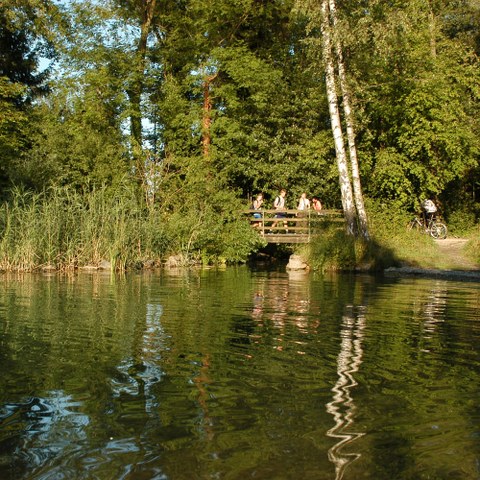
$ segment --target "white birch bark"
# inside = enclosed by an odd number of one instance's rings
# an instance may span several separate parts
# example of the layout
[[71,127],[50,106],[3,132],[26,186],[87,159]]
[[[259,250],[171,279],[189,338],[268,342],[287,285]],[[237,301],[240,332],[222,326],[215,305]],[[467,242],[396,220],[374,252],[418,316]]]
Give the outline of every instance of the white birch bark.
[[337,63],[339,83],[343,99],[343,107],[345,119],[350,162],[354,197],[360,226],[360,233],[365,239],[369,238],[367,215],[364,203],[358,164],[358,159],[355,140],[355,135],[354,124],[349,91],[346,78],[345,65],[343,59],[343,54],[341,44],[338,35],[336,8],[335,0],[329,0],[330,16],[333,28],[333,33],[332,37],[334,45]]
[[332,131],[334,140],[341,193],[342,206],[344,211],[346,222],[347,232],[353,236],[356,232],[356,215],[345,149],[338,105],[338,99],[336,91],[334,61],[332,49],[331,32],[329,18],[329,7],[328,0],[322,0],[322,19],[321,23],[322,39],[322,51],[325,64],[327,98],[328,100]]

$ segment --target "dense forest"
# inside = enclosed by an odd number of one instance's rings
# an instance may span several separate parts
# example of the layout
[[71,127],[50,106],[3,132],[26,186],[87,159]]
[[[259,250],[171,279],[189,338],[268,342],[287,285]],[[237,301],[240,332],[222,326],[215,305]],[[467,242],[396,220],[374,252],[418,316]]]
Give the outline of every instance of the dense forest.
[[[301,192],[320,198],[326,207],[345,209],[337,140],[332,133],[332,88],[340,112],[346,151],[352,153],[346,133],[353,132],[361,191],[369,216],[381,211],[414,212],[423,198],[433,197],[450,226],[465,229],[476,225],[480,216],[479,186],[480,108],[480,3],[476,0],[118,0],[101,1],[0,0],[0,181],[2,201],[1,267],[98,262],[103,257],[121,265],[178,252],[207,261],[217,258],[241,260],[260,242],[237,215],[256,192],[263,192],[269,205],[280,188],[288,189],[287,206],[294,207]],[[329,76],[329,47],[337,74]],[[355,164],[348,167],[355,191]]]

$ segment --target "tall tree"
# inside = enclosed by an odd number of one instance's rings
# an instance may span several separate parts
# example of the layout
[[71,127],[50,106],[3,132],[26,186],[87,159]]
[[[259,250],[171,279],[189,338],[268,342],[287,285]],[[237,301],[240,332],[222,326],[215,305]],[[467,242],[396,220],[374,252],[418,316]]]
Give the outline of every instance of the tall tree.
[[[145,93],[146,68],[148,39],[153,30],[156,5],[156,0],[139,0],[129,2],[130,23],[132,20],[132,16],[137,18],[139,34],[135,50],[132,56],[133,63],[130,72],[126,90],[130,103],[130,124],[132,143],[132,149],[134,156],[138,158],[141,162],[143,158],[142,151],[144,143],[142,124],[142,119],[144,115],[141,107],[142,97]],[[119,4],[120,8],[124,2],[120,2]]]
[[52,32],[56,30],[52,19],[57,13],[56,7],[49,1],[41,2],[37,0],[26,0],[12,3],[0,2],[0,182],[5,183],[15,177],[15,165],[20,161],[20,152],[29,148],[29,139],[28,130],[34,118],[31,114],[33,99],[47,92],[47,85],[48,71],[39,72],[40,56],[53,58],[54,52],[52,46]]
[[385,2],[370,0],[364,4],[344,4],[350,21],[344,40],[348,45],[351,70],[356,72],[356,97],[362,105],[363,129],[358,135],[365,160],[366,191],[370,195],[401,207],[413,207],[420,197],[431,195],[440,197],[450,183],[463,176],[478,163],[479,139],[478,104],[478,61],[471,46],[450,34],[446,35],[453,19],[458,18],[454,6],[458,3],[448,0],[429,1]]
[[340,39],[340,34],[337,16],[335,0],[329,0],[329,7],[331,23],[333,31],[333,40],[337,66],[339,83],[342,95],[342,101],[346,128],[351,169],[352,182],[356,209],[359,221],[360,233],[365,239],[369,238],[367,215],[364,202],[359,170],[358,159],[355,137],[354,118],[351,105],[351,97],[350,90],[348,86],[343,51]]
[[342,203],[346,221],[347,228],[347,232],[353,235],[356,233],[356,217],[349,172],[346,155],[336,88],[334,56],[332,41],[332,36],[329,11],[329,0],[322,0],[321,11],[321,15],[322,51],[325,64],[327,96],[328,98],[331,123],[336,152],[336,156],[339,175],[339,181],[342,199]]

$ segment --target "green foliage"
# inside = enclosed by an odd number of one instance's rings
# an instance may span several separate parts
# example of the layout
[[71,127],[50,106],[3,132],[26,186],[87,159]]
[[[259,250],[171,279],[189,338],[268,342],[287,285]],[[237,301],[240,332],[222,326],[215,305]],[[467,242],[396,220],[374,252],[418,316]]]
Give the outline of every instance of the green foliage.
[[470,239],[465,248],[467,254],[472,260],[478,264],[480,264],[480,227],[477,225],[475,229],[470,231]]
[[414,215],[407,212],[403,209],[392,205],[378,202],[369,202],[368,206],[370,227],[372,241],[368,248],[369,254],[377,268],[406,265],[414,267],[434,268],[439,266],[438,260],[438,253],[432,237],[421,232],[407,228]]
[[194,162],[179,159],[176,163],[178,170],[172,177],[167,187],[168,191],[175,185],[175,194],[170,196],[166,190],[159,204],[168,221],[168,227],[170,242],[169,253],[176,253],[180,252],[187,256],[206,263],[214,263],[218,261],[244,261],[252,250],[259,245],[259,237],[252,229],[242,213],[246,207],[231,189],[225,188],[226,180],[220,175],[215,176],[211,171],[212,167],[205,159]]
[[309,262],[313,269],[323,272],[335,270],[346,271],[379,271],[392,266],[399,265],[399,260],[396,256],[396,253],[391,244],[379,235],[376,235],[373,227],[374,234],[368,242],[359,238],[355,238],[347,234],[344,227],[339,227],[338,224],[331,224],[322,229],[320,234],[314,237],[307,249],[307,255]]
[[84,190],[105,185],[116,185],[132,174],[126,148],[122,142],[122,137],[119,130],[119,118],[110,112],[109,99],[103,99],[101,92],[96,91],[96,87],[91,85],[85,89],[83,96],[69,96],[67,85],[58,85],[58,95],[47,103],[43,103],[37,107],[35,119],[39,120],[31,133],[30,142],[34,145],[33,149],[24,153],[18,162],[16,178],[40,190],[47,186],[54,185],[61,186],[68,185]]
[[462,236],[469,235],[471,231],[475,229],[477,224],[476,219],[475,213],[469,209],[465,208],[451,211],[448,216],[448,225],[449,233],[456,236]]
[[[415,230],[409,230],[407,226],[412,217],[402,209],[377,202],[369,202],[368,206],[371,238],[368,242],[346,235],[344,228],[334,224],[326,224],[319,235],[313,239],[310,245],[301,248],[302,253],[309,259],[309,263],[314,270],[324,271],[333,270],[355,270],[380,271],[386,268],[405,266],[424,268],[446,268],[450,267],[438,253],[438,248],[431,236]],[[469,245],[470,254],[474,260],[479,261],[478,252],[478,228],[469,231],[472,238]]]
[[[35,194],[17,189],[12,192],[11,201],[2,205],[0,211],[0,269],[29,271],[48,266],[65,269],[88,265],[97,265],[103,260],[109,260],[114,269],[131,268],[149,261],[158,263],[168,255],[180,253],[194,261],[203,261],[207,263],[245,261],[248,255],[259,243],[258,237],[239,213],[239,205],[230,194],[218,194],[210,198],[196,198],[197,204],[187,203],[185,208],[179,208],[173,215],[156,208],[148,208],[130,185],[124,184],[117,187],[94,189],[86,195],[71,188],[53,188],[41,194]],[[219,202],[235,201],[229,204]],[[221,206],[218,210],[215,201]]]
[[[398,5],[373,0],[369,2],[372,15],[365,15],[365,5],[357,11],[352,3],[348,20],[352,33],[346,40],[355,51],[349,60],[356,77],[355,90],[360,104],[365,106],[359,121],[358,139],[365,157],[371,159],[371,163],[363,166],[366,190],[371,197],[390,199],[399,205],[411,207],[414,199],[429,195],[438,195],[448,187],[449,183],[463,177],[470,168],[478,168],[479,137],[478,110],[478,87],[479,73],[477,60],[468,45],[445,35],[442,26],[456,16],[454,2],[443,2],[436,12],[434,6],[424,2],[405,2]],[[445,13],[445,8],[452,10],[452,17]],[[391,168],[392,178],[387,174]]]
[[393,148],[386,148],[378,150],[375,156],[375,168],[372,177],[369,182],[371,187],[382,200],[392,206],[393,209],[410,204],[414,198],[414,187],[409,179],[410,166],[406,156],[398,152]]
[[335,224],[329,225],[325,224],[322,229],[321,234],[314,236],[311,241],[308,255],[309,263],[313,269],[323,272],[333,270],[354,270],[356,263],[356,256],[355,241],[353,237],[346,234],[345,229]]
[[41,95],[48,92],[48,69],[39,72],[40,57],[51,59],[54,55],[52,44],[58,10],[49,0],[31,0],[22,2],[0,2],[0,172],[0,184],[3,190],[8,183],[15,179],[18,166],[19,152],[30,148],[29,133],[32,111],[32,102]]
[[17,99],[21,97],[26,88],[20,84],[11,82],[5,77],[0,77],[0,176],[8,178],[12,173],[12,159],[15,158],[15,153],[25,147],[27,127],[27,112],[17,106]]
[[[120,205],[106,204],[123,239],[109,252],[100,247],[101,254],[121,259],[120,264],[135,262],[129,252],[139,239],[133,233],[133,221],[121,205],[124,199],[137,219],[136,232],[142,232],[146,256],[180,252],[204,262],[243,260],[259,240],[238,214],[254,191],[263,191],[268,205],[281,187],[288,189],[287,206],[294,207],[301,192],[320,197],[325,207],[340,207],[338,180],[325,88],[318,24],[319,2],[233,0],[164,2],[151,11],[140,1],[102,3],[82,0],[56,7],[48,1],[30,0],[0,10],[2,53],[0,88],[0,157],[3,180],[40,192],[53,186],[58,193],[64,185],[87,195],[80,203],[88,204],[96,191],[122,192]],[[480,152],[478,34],[478,14],[473,3],[444,0],[438,2],[369,0],[362,2],[338,2],[339,25],[350,87],[363,188],[368,196],[388,206],[389,211],[415,210],[421,197],[434,196],[454,231],[462,232],[480,215],[476,193],[480,185]],[[53,44],[59,52],[59,71],[48,97],[31,102],[43,87],[45,78],[36,70],[39,54],[51,56]],[[319,256],[336,258],[333,263],[346,266],[369,260],[370,246],[347,245],[344,252],[327,250]],[[379,222],[375,249],[388,241]],[[36,207],[48,197],[37,197]],[[163,234],[155,239],[156,228]]]

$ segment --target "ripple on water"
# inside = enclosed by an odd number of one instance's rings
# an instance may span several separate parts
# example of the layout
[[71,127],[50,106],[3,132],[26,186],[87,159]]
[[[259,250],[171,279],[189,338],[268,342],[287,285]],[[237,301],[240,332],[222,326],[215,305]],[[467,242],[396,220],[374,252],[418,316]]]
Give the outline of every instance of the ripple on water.
[[49,284],[9,285],[12,294],[0,296],[0,326],[2,333],[0,407],[0,478],[100,478],[189,478],[261,478],[336,478],[350,479],[367,478],[451,478],[476,478],[480,418],[477,407],[479,375],[479,290],[475,285],[432,280],[302,276],[228,269],[221,272],[192,272],[175,276],[133,276],[120,280],[85,278],[77,284],[50,279]]

